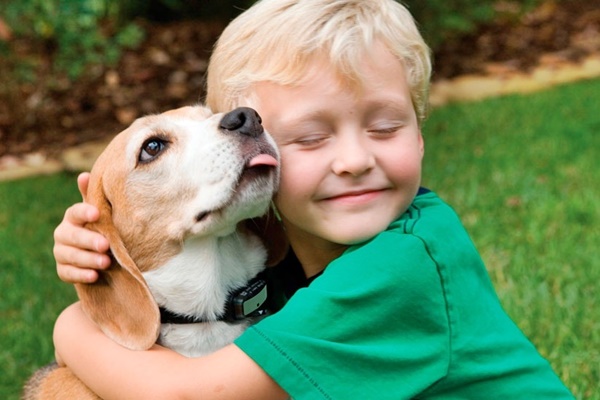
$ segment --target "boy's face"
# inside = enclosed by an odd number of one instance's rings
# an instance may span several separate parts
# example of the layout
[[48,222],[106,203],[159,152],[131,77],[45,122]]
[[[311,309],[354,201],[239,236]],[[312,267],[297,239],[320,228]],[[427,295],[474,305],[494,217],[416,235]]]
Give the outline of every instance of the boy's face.
[[341,84],[332,70],[324,63],[314,62],[308,79],[300,86],[284,86],[266,82],[256,85],[254,94],[258,101],[253,105],[262,117],[266,128],[274,137],[281,151],[281,184],[275,201],[292,245],[315,250],[332,248],[361,242],[379,233],[408,208],[419,187],[424,146],[402,65],[382,46],[376,46],[362,64],[364,80],[360,93]]

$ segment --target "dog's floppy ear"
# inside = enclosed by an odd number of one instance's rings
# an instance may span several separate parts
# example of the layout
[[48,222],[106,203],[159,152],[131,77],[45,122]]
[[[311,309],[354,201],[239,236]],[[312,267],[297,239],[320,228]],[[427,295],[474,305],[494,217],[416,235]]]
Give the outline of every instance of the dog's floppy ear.
[[141,273],[131,258],[122,241],[113,223],[111,205],[104,193],[101,173],[95,176],[93,171],[85,202],[95,205],[100,211],[100,218],[96,223],[90,224],[86,227],[101,233],[109,240],[113,261],[109,269],[100,272],[98,281],[92,284],[76,284],[76,289],[84,310],[92,320],[98,324],[104,333],[116,342],[132,350],[142,350],[150,348],[157,340],[160,329],[160,316],[158,307]]
[[260,238],[267,250],[267,257],[266,266],[274,266],[284,259],[289,247],[289,243],[287,239],[281,223],[277,219],[273,211],[269,208],[269,212],[264,216],[248,220],[246,223],[246,227]]

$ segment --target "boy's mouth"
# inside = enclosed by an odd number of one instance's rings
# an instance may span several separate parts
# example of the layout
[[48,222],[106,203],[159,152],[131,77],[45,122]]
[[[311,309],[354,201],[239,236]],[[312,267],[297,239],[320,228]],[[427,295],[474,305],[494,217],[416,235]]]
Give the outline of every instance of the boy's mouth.
[[332,195],[322,198],[322,201],[331,202],[338,202],[352,204],[361,204],[369,202],[377,198],[383,194],[387,189],[364,189],[362,190],[350,191]]

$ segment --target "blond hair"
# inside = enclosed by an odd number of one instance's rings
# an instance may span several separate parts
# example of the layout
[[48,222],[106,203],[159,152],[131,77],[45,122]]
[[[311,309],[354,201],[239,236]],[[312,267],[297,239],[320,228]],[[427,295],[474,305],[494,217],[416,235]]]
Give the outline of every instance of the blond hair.
[[406,8],[394,0],[261,0],[230,23],[216,43],[208,69],[206,104],[216,112],[226,111],[249,102],[252,84],[267,81],[282,85],[293,85],[301,82],[315,57],[324,55],[342,79],[349,83],[361,83],[361,74],[359,68],[361,62],[376,41],[380,41],[403,64],[413,103],[418,118],[421,123],[427,115],[428,92],[431,69],[430,51],[420,34],[413,18]]

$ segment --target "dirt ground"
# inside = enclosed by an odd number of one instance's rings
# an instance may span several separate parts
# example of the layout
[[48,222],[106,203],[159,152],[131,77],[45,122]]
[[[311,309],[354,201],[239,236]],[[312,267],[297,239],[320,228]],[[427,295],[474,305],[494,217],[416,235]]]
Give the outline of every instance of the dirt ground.
[[[34,152],[51,155],[67,147],[115,134],[139,116],[196,102],[202,99],[205,73],[210,50],[224,25],[220,23],[202,23],[190,21],[148,26],[148,39],[135,51],[127,51],[117,68],[96,70],[93,78],[82,79],[72,84],[65,80],[51,88],[43,83],[50,80],[49,58],[44,52],[28,43],[9,43],[15,50],[37,56],[39,84],[10,84],[4,81],[4,94],[0,93],[0,162]],[[434,80],[447,79],[466,74],[491,74],[510,71],[525,71],[541,64],[577,61],[588,55],[600,52],[600,0],[558,0],[548,2],[516,23],[501,20],[491,25],[483,27],[475,34],[446,42],[434,56]],[[500,3],[509,6],[510,2]]]

